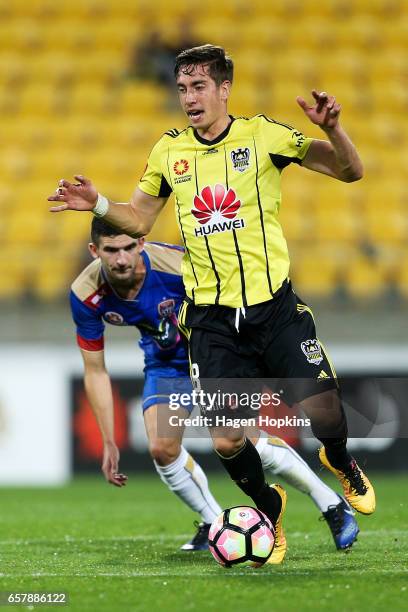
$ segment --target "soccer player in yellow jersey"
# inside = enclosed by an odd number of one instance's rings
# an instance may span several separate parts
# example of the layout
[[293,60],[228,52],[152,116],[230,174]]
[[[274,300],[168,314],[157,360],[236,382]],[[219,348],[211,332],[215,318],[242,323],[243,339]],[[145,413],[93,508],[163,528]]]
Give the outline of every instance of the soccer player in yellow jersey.
[[[191,124],[185,129],[167,131],[154,146],[141,180],[129,204],[115,203],[102,196],[88,179],[78,175],[76,185],[61,179],[56,194],[48,199],[61,203],[50,210],[90,210],[127,234],[138,237],[148,234],[172,191],[175,196],[176,214],[185,249],[182,271],[187,298],[180,312],[180,326],[189,339],[192,378],[195,385],[206,379],[273,377],[283,379],[302,379],[302,383],[289,385],[285,401],[299,405],[311,420],[314,435],[321,440],[320,459],[341,481],[346,498],[356,510],[369,515],[376,508],[373,487],[347,450],[347,425],[338,390],[337,380],[324,349],[318,339],[311,310],[293,293],[289,279],[289,255],[278,217],[281,198],[280,181],[282,170],[291,163],[345,182],[359,181],[363,173],[362,164],[354,146],[339,123],[340,107],[333,96],[313,91],[314,103],[309,105],[300,97],[297,102],[310,121],[321,128],[328,140],[310,139],[292,127],[261,115],[248,118],[228,115],[227,105],[233,78],[233,63],[221,47],[206,45],[184,51],[176,58],[175,75],[181,105]],[[283,558],[286,547],[282,527],[286,496],[279,485],[267,486],[259,455],[255,448],[238,428],[230,431],[212,432],[215,449],[233,480],[273,521]]]

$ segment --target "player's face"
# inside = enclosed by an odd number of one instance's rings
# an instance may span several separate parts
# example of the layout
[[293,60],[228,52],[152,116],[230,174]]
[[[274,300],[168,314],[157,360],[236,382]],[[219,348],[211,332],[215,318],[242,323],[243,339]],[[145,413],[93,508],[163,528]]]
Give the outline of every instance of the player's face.
[[103,269],[108,279],[112,284],[125,285],[130,285],[135,282],[139,264],[141,260],[141,254],[144,244],[144,239],[136,239],[126,235],[112,236],[101,236],[97,245],[92,243],[88,246],[93,257],[101,259]]
[[179,97],[182,108],[188,117],[191,124],[197,129],[205,132],[219,120],[224,118],[226,114],[226,107],[230,89],[230,84],[228,80],[218,86],[208,73],[208,67],[204,65],[198,65],[191,68],[190,66],[186,67],[188,74],[181,69],[176,80],[178,89]]

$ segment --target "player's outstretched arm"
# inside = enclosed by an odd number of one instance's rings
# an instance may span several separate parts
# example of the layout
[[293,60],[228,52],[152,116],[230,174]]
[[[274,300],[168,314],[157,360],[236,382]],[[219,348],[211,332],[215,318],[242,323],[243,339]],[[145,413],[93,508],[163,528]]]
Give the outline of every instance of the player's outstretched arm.
[[351,182],[361,179],[363,175],[363,166],[355,147],[346,133],[340,125],[339,120],[341,107],[333,97],[324,92],[319,93],[314,89],[312,93],[315,103],[311,106],[301,97],[297,97],[297,102],[311,122],[320,127],[326,134],[330,142],[322,140],[314,140],[311,144],[302,163],[304,167],[333,177],[344,182]]
[[127,234],[133,237],[140,237],[149,233],[158,215],[168,199],[167,197],[156,197],[146,194],[137,187],[133,194],[130,203],[122,203],[112,202],[100,194],[90,180],[81,175],[75,175],[76,183],[72,183],[64,179],[60,180],[56,193],[48,197],[48,201],[60,203],[50,208],[50,212],[60,212],[68,210],[83,211],[90,211],[99,216],[103,217],[106,222]]
[[104,351],[88,351],[81,349],[81,353],[84,361],[84,383],[88,399],[98,424],[99,429],[102,435],[104,448],[103,453],[102,472],[108,482],[118,487],[124,486],[127,480],[127,476],[118,472],[120,455],[114,439],[114,410],[113,397],[110,378],[105,366],[104,357]]

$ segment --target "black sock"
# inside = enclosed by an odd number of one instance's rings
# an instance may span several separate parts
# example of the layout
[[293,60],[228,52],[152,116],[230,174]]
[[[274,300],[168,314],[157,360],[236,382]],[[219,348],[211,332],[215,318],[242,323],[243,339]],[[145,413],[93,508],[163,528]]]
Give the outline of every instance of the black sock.
[[325,448],[327,458],[331,465],[335,468],[342,471],[346,471],[353,459],[347,450],[347,438],[321,438],[320,440],[323,444]]
[[221,461],[231,477],[245,494],[251,497],[258,508],[266,514],[275,525],[281,509],[281,499],[278,493],[274,489],[270,488],[265,479],[261,460],[258,452],[250,440],[246,439],[245,443],[239,451],[231,457],[225,457],[217,453]]

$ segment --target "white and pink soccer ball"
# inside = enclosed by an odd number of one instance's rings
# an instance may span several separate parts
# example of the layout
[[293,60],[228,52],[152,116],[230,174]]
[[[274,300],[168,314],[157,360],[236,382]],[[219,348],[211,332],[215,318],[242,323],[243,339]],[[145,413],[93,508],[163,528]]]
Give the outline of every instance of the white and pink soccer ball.
[[266,562],[272,553],[275,541],[274,529],[268,517],[258,509],[244,506],[238,506],[223,511],[213,522],[209,531],[209,548],[213,556],[218,563],[225,567],[241,564],[253,567],[260,567]]

